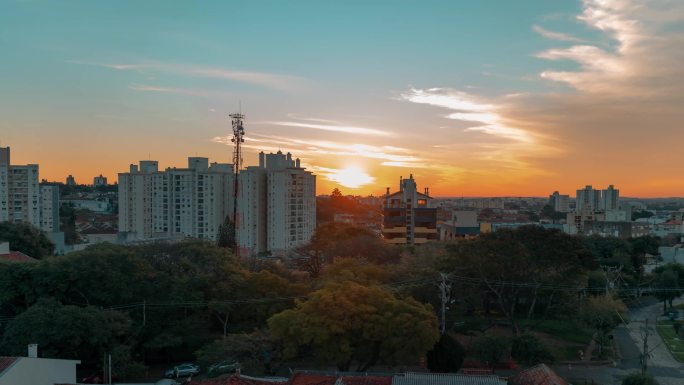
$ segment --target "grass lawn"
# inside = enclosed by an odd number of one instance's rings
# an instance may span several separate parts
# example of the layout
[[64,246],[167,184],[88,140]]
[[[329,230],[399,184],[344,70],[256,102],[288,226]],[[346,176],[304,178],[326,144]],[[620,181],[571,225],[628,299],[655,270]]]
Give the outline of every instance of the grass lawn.
[[[594,331],[593,329],[578,321],[566,319],[538,320],[534,320],[528,323],[525,319],[519,319],[519,327],[523,332],[528,331],[538,336],[549,348],[557,361],[572,360],[576,360],[579,358],[578,351],[583,349],[588,345],[592,338]],[[493,323],[497,325],[496,329],[509,332],[505,325],[507,324],[506,320],[501,318],[469,316],[458,316],[459,324],[453,328],[453,331],[462,335],[473,335],[475,339],[479,332],[488,329]]]
[[672,325],[674,323],[671,321],[659,321],[657,326],[657,330],[660,335],[663,339],[668,348],[676,359],[681,362],[684,362],[684,338],[677,336],[674,329]]

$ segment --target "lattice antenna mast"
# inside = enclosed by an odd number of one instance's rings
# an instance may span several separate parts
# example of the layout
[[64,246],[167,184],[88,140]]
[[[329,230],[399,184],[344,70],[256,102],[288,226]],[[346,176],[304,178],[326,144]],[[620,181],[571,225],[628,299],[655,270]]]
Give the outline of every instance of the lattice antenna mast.
[[229,114],[232,120],[233,137],[231,140],[234,144],[233,162],[234,170],[234,183],[233,190],[234,196],[233,209],[233,237],[235,244],[235,254],[236,256],[238,251],[237,240],[237,234],[238,220],[237,216],[238,196],[238,190],[239,192],[238,183],[239,175],[242,165],[242,143],[244,143],[244,129],[243,125],[244,115],[240,113]]

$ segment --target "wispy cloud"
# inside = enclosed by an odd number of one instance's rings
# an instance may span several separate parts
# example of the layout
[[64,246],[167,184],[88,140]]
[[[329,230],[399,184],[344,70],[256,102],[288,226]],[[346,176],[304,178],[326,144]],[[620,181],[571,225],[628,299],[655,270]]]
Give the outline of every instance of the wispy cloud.
[[683,72],[681,64],[684,54],[673,47],[681,47],[684,42],[684,37],[681,32],[671,26],[684,20],[684,2],[677,0],[664,0],[660,1],[648,0],[637,1],[629,0],[583,0],[583,12],[576,19],[591,28],[601,31],[616,44],[611,48],[604,48],[600,45],[587,43],[566,48],[555,48],[539,53],[537,57],[553,61],[563,60],[572,61],[580,64],[580,69],[575,71],[546,70],[540,74],[541,78],[564,83],[580,91],[587,93],[620,96],[628,95],[641,98],[672,91],[673,82],[663,82],[662,78],[668,76],[681,76]]
[[208,98],[225,97],[232,97],[231,93],[202,89],[197,89],[159,86],[143,84],[131,84],[128,88],[132,90],[146,92],[156,92],[178,94]]
[[306,83],[305,79],[295,76],[264,72],[246,71],[242,71],[228,68],[204,66],[191,64],[182,64],[151,61],[145,61],[137,63],[106,63],[75,60],[66,60],[67,63],[102,67],[122,71],[151,72],[162,72],[191,77],[209,78],[246,83],[281,90],[291,90],[300,88]]
[[579,42],[583,42],[583,39],[578,38],[574,36],[567,34],[548,30],[538,25],[534,25],[533,30],[542,36],[549,39],[562,41]]
[[[354,134],[366,135],[387,136],[392,135],[388,132],[372,128],[360,127],[337,124],[327,124],[303,122],[283,121],[267,121],[262,124],[291,127],[304,128],[327,131]],[[336,123],[335,121],[330,123]]]
[[[362,158],[379,160],[385,162],[390,162],[386,166],[399,167],[405,167],[409,165],[421,165],[425,160],[413,154],[413,150],[391,146],[378,146],[366,144],[338,142],[309,139],[295,139],[288,137],[258,134],[253,133],[245,138],[246,142],[244,147],[264,151],[278,150],[289,151],[305,157],[346,157],[350,159]],[[230,137],[214,137],[212,141],[231,146]]]
[[497,111],[497,106],[493,104],[481,100],[477,97],[467,93],[457,90],[442,88],[433,88],[424,90],[412,88],[401,94],[400,99],[420,104],[426,104],[453,110],[457,112],[446,115],[446,118],[466,122],[477,123],[465,129],[469,131],[478,131],[522,142],[532,142],[532,137],[524,130],[507,125]]

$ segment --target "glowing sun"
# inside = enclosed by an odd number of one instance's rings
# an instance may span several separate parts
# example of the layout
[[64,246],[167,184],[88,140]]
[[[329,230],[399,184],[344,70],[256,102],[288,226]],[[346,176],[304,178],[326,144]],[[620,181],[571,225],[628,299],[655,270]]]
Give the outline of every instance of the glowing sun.
[[371,183],[376,179],[357,166],[348,166],[348,167],[330,172],[328,176],[330,180],[338,183],[342,186],[350,188],[357,188]]

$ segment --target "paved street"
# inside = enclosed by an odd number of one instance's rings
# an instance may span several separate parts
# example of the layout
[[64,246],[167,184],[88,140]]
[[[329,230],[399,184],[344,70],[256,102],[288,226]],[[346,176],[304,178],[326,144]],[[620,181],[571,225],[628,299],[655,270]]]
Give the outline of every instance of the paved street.
[[[622,378],[626,375],[641,368],[640,356],[643,345],[643,338],[644,320],[649,318],[649,350],[651,354],[648,364],[648,372],[655,376],[661,385],[684,385],[684,364],[677,362],[670,353],[655,329],[655,318],[662,313],[662,303],[653,303],[644,307],[631,309],[629,317],[630,321],[627,326],[622,325],[617,328],[614,334],[619,354],[621,358],[615,367],[569,366],[555,366],[558,373],[566,378],[573,379],[593,379],[598,385],[607,385],[620,384]],[[684,302],[679,300],[674,303]]]

